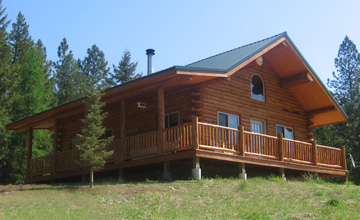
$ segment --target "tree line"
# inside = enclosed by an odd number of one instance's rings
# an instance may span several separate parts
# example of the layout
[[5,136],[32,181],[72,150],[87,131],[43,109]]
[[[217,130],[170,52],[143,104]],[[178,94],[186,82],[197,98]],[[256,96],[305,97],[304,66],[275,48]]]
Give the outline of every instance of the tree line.
[[[5,129],[6,124],[25,118],[59,105],[67,103],[85,96],[88,89],[92,88],[102,90],[139,78],[142,74],[136,73],[137,62],[131,62],[131,52],[125,50],[117,66],[113,65],[111,70],[103,52],[96,44],[87,49],[87,53],[84,59],[76,59],[69,47],[66,38],[61,41],[58,50],[58,60],[54,61],[47,59],[46,49],[41,40],[34,40],[29,33],[29,27],[23,14],[19,12],[15,22],[11,24],[7,17],[6,10],[2,5],[2,0],[0,0],[0,184],[23,183],[26,176],[27,132],[9,131]],[[45,130],[34,130],[33,147],[33,157],[43,156],[52,152],[52,132]]]

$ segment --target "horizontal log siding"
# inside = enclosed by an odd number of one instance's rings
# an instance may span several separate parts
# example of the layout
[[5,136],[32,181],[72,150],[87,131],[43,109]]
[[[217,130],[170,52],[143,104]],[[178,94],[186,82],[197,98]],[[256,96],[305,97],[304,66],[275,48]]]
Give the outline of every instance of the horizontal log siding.
[[[247,131],[251,131],[250,123],[250,119],[260,119],[266,121],[266,134],[276,136],[276,126],[277,124],[294,128],[294,135],[296,140],[307,141],[306,132],[307,134],[307,122],[305,112],[294,96],[286,89],[280,87],[280,80],[277,75],[270,66],[265,64],[261,67],[257,67],[247,68],[238,72],[231,76],[231,80],[206,87],[197,87],[198,93],[200,93],[202,98],[200,102],[205,106],[200,108],[201,116],[199,120],[203,122],[217,124],[217,111],[238,115],[240,119],[240,125],[243,125]],[[250,86],[251,77],[255,72],[263,78],[265,86],[265,102],[263,102],[251,99]]]
[[82,123],[81,123],[80,119],[84,118],[84,113],[81,113],[65,118],[59,120],[59,131],[60,135],[59,136],[60,142],[60,146],[58,147],[58,151],[63,151],[72,150],[73,148],[71,139],[75,137],[77,133],[81,132]]

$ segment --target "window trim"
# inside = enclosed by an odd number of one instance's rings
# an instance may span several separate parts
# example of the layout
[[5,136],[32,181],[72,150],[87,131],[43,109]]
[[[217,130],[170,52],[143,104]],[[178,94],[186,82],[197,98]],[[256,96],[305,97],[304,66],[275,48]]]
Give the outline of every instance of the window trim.
[[253,132],[252,129],[252,125],[253,121],[258,122],[260,122],[262,124],[264,132],[260,134],[267,134],[266,124],[266,120],[254,118],[250,118],[250,128],[251,132]]
[[[258,101],[265,102],[266,98],[265,97],[265,85],[264,80],[261,76],[260,74],[256,73],[255,73],[251,75],[250,80],[250,96],[252,100],[256,100]],[[253,98],[252,87],[252,80],[255,75],[259,77],[261,79],[263,86],[263,100],[255,98],[254,96]]]
[[[238,127],[240,124],[240,117],[237,115],[233,114],[220,111],[217,111],[217,125],[222,126],[220,125],[219,124],[219,118],[220,120],[219,115],[220,113],[225,115],[229,115],[234,116],[238,119]],[[225,127],[224,125],[223,127]],[[230,128],[229,126],[228,128]],[[238,129],[237,127],[236,129]]]
[[[275,127],[276,131],[276,135],[278,135],[277,130],[278,125],[279,127],[283,127],[284,129],[287,128],[291,128],[293,132],[293,139],[288,139],[291,140],[295,140],[295,132],[294,127],[286,126],[280,124],[276,124]],[[282,138],[285,138],[285,133],[284,135],[283,133],[284,137]]]
[[[169,118],[170,120],[170,115],[176,114],[178,115],[177,119],[178,121],[178,125],[174,126],[172,126],[173,127],[179,126],[180,124],[180,111],[175,111],[177,112],[172,112],[167,114],[166,113],[164,117],[166,123],[166,119],[165,118],[168,117],[168,127],[166,128],[170,128],[171,126],[170,126],[170,122]],[[167,125],[166,124],[165,122],[165,129]]]

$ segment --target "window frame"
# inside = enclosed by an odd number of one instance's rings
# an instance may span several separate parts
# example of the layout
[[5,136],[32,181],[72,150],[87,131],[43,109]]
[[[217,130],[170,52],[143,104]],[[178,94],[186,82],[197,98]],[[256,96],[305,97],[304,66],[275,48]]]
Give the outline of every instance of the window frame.
[[266,120],[254,118],[251,118],[250,121],[250,128],[251,132],[256,133],[252,131],[252,126],[253,122],[258,122],[262,125],[263,131],[263,133],[258,133],[261,134],[267,134],[266,124]]
[[[264,80],[260,74],[256,73],[255,73],[251,75],[250,80],[250,95],[252,100],[256,100],[258,101],[265,102],[266,98],[265,97],[265,85]],[[263,99],[259,99],[255,97],[253,97],[252,86],[252,80],[254,76],[258,76],[261,80],[263,87]]]
[[280,124],[276,124],[275,128],[276,130],[276,135],[278,135],[277,131],[277,127],[281,127],[284,128],[283,138],[285,138],[285,129],[287,128],[291,128],[293,133],[293,135],[292,139],[286,138],[287,139],[291,140],[295,140],[295,132],[294,127],[286,126]]
[[[240,117],[237,115],[233,114],[220,111],[217,111],[217,125],[222,126],[219,124],[220,120],[219,114],[223,114],[229,116],[229,115],[234,116],[237,118],[238,125],[237,125],[238,127],[237,128],[233,128],[234,129],[238,129],[239,125],[240,125]],[[227,124],[229,125],[229,118],[228,116]],[[232,127],[227,126],[223,126],[223,127],[227,127],[230,128]]]
[[[165,128],[169,128],[179,126],[180,124],[180,111],[175,111],[177,112],[173,112],[166,114],[165,115],[165,122],[164,122],[165,124]],[[174,115],[172,114],[177,114],[177,125],[175,126],[170,126],[170,115]],[[166,117],[168,117],[167,123],[168,122],[167,124],[166,122]]]

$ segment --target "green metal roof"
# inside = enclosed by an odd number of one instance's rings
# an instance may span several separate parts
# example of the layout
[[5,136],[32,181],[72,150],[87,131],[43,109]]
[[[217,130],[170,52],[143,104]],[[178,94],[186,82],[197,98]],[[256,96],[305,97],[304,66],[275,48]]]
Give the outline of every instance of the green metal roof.
[[285,31],[283,33],[261,40],[229,51],[225,52],[219,54],[187,65],[182,68],[178,66],[178,68],[192,70],[212,70],[218,72],[227,72],[234,68],[251,57],[272,44],[281,38],[288,35]]

